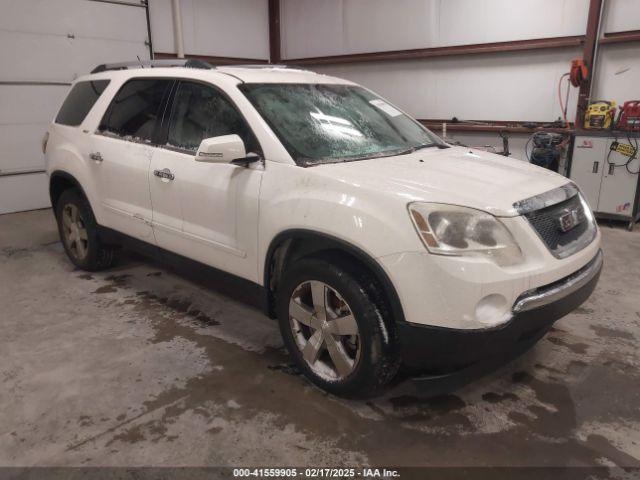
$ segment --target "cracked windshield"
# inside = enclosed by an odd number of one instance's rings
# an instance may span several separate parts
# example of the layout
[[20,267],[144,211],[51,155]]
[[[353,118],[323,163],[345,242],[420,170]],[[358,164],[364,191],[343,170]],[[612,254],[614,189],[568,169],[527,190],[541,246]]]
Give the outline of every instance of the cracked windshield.
[[317,84],[243,84],[240,88],[271,127],[297,164],[305,166],[324,163],[359,160],[409,153],[421,148],[442,145],[441,140],[412,119],[364,88],[347,85]]

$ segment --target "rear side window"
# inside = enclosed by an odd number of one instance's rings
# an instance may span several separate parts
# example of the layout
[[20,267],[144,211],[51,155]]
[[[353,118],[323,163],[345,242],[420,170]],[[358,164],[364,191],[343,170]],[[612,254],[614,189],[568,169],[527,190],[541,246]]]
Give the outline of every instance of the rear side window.
[[160,79],[135,79],[124,84],[112,101],[105,114],[99,127],[100,132],[121,137],[128,140],[151,142],[158,118],[163,100],[172,80]]
[[76,126],[80,125],[100,96],[109,84],[110,80],[96,80],[92,81],[85,81],[76,83],[67,96],[55,120],[55,123],[71,126]]

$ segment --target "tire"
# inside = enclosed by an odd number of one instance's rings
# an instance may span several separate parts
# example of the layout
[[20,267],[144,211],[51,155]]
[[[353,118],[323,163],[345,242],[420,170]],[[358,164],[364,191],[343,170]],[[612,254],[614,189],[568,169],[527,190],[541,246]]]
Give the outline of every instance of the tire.
[[55,211],[59,234],[66,253],[73,264],[81,269],[89,271],[97,271],[105,269],[113,264],[114,252],[112,248],[103,244],[99,237],[96,221],[89,203],[82,193],[75,189],[70,189],[63,192],[57,202]]
[[[284,274],[276,295],[276,305],[280,329],[285,344],[296,365],[312,383],[333,394],[345,397],[370,397],[380,392],[393,378],[397,372],[399,364],[395,350],[395,339],[388,313],[378,289],[370,276],[339,256],[335,257],[309,257],[296,261]],[[320,313],[321,309],[316,307],[316,298],[323,298],[326,306],[324,322]],[[320,283],[324,294],[314,294],[321,291]],[[333,335],[337,331],[345,334]],[[357,325],[357,335],[353,334]]]

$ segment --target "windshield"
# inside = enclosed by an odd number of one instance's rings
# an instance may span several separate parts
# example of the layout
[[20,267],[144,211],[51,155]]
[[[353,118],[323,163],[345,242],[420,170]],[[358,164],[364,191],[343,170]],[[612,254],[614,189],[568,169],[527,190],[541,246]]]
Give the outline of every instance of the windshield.
[[359,160],[407,153],[430,146],[442,146],[442,141],[414,120],[362,87],[347,85],[319,84],[244,84],[239,87],[270,126],[298,165],[306,166],[323,163]]

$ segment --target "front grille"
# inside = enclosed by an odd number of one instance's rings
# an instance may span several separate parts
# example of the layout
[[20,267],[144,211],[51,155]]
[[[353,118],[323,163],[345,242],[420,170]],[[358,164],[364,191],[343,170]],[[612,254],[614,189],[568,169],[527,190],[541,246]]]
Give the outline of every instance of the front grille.
[[[591,218],[590,212],[586,212],[579,193],[570,198],[550,206],[524,213],[525,217],[536,231],[553,255],[559,258],[565,258],[583,249],[595,238],[596,228]],[[561,219],[571,213],[578,219],[579,223],[563,232]]]

